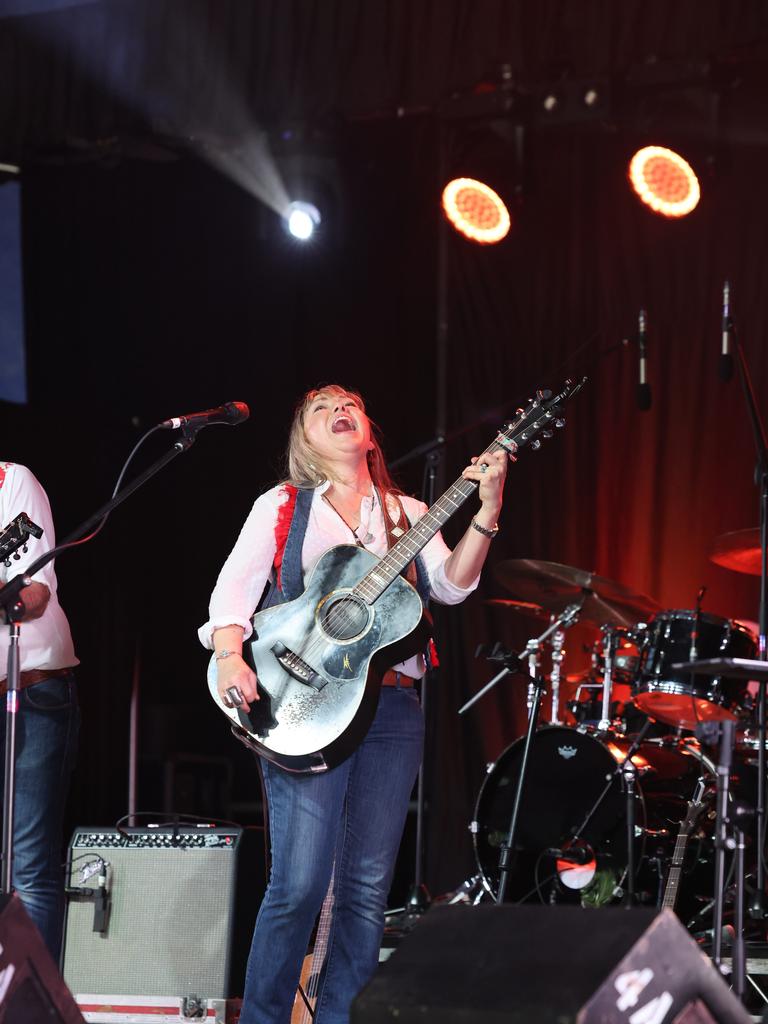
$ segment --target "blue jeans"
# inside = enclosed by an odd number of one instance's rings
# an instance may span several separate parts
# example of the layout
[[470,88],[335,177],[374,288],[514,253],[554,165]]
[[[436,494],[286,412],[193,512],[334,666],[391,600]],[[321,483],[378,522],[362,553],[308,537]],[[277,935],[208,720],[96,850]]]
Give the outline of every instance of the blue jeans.
[[321,775],[292,775],[261,760],[269,814],[272,860],[270,881],[258,915],[247,970],[241,1024],[288,1024],[302,966],[314,924],[334,870],[334,900],[326,963],[318,994],[314,1024],[343,1024],[349,1020],[351,1002],[377,968],[387,900],[411,794],[422,756],[424,725],[419,699],[413,688],[383,687],[374,721],[363,743],[344,763]]
[[[79,731],[79,714],[74,677],[66,673],[59,677],[46,679],[20,691],[16,730],[15,805],[12,874],[13,885],[56,962],[59,958],[62,937],[64,904],[62,861],[63,857],[63,816]],[[6,699],[1,697],[0,719],[0,779],[4,778]]]

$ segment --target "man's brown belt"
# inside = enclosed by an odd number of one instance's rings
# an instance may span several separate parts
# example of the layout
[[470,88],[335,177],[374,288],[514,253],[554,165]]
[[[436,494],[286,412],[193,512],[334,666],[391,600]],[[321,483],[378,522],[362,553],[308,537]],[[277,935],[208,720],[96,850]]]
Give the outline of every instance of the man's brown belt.
[[[66,669],[53,670],[37,669],[31,670],[24,670],[20,672],[20,688],[23,689],[49,678],[60,677],[70,671]],[[3,679],[0,683],[0,693],[7,693],[7,679]]]

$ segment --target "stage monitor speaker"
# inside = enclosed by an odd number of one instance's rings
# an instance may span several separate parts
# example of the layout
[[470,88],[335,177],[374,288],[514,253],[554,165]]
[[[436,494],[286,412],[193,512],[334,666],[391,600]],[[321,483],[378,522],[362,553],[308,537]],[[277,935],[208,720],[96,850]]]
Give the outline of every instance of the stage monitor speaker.
[[491,904],[478,906],[436,906],[429,910],[353,1002],[351,1024],[474,1024],[646,1024],[748,1024],[750,1017],[671,910],[520,906]]
[[63,976],[73,994],[168,996],[195,996],[206,999],[242,996],[245,967],[254,921],[266,885],[265,844],[263,828],[163,826],[118,830],[111,828],[76,828],[69,847],[68,895],[63,962]]
[[0,1024],[84,1024],[83,1018],[72,995],[66,986],[40,934],[16,894],[0,895]]

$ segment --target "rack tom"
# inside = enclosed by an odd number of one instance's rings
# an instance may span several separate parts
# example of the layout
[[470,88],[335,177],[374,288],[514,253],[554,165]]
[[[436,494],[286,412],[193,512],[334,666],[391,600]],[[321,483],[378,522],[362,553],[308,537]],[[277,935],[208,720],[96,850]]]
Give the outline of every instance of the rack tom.
[[669,724],[692,730],[701,722],[734,719],[744,710],[747,680],[718,676],[694,675],[690,672],[671,668],[674,664],[691,660],[725,657],[755,658],[756,644],[750,631],[740,623],[706,613],[697,614],[692,610],[669,610],[657,614],[647,625],[641,650],[639,671],[633,694],[634,704],[651,717]]

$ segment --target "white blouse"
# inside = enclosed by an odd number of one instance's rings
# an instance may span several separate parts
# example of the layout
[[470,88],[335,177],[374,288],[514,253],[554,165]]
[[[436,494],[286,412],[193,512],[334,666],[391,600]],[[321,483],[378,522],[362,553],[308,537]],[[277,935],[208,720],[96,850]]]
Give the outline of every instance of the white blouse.
[[[201,642],[208,649],[213,649],[213,631],[232,624],[242,626],[245,640],[252,634],[251,619],[271,573],[276,550],[275,530],[280,506],[287,499],[283,486],[276,486],[263,494],[255,501],[236,542],[219,575],[209,603],[209,620],[197,631]],[[314,490],[302,553],[302,569],[305,586],[317,561],[329,548],[342,543],[355,543],[358,539],[370,551],[382,557],[387,551],[387,539],[383,511],[376,495],[361,499],[360,525],[353,532],[339,514],[321,495],[330,486],[327,482]],[[456,586],[445,576],[444,565],[451,552],[439,532],[425,545],[420,554],[429,579],[430,596],[441,604],[457,604],[477,588],[479,575],[467,589]],[[424,503],[408,496],[401,496],[410,524],[414,524],[428,509]],[[425,672],[424,658],[419,655],[394,668],[417,679]],[[397,504],[391,503],[392,518],[397,519]],[[407,529],[407,523],[401,523],[402,530]]]

